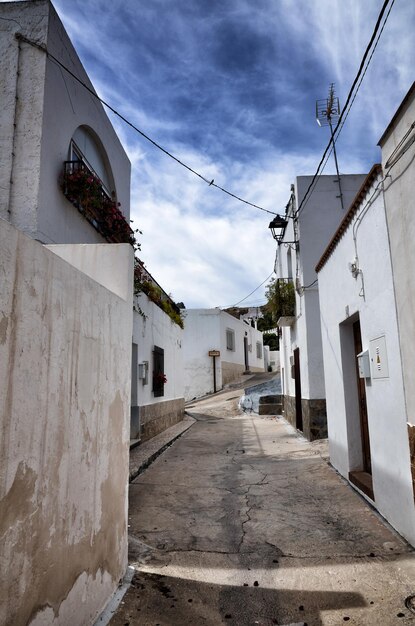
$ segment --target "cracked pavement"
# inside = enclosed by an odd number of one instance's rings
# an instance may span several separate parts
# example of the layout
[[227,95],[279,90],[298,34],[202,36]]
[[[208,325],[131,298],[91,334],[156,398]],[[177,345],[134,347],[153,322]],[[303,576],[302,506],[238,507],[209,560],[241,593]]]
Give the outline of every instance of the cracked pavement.
[[415,593],[415,563],[413,551],[347,483],[328,465],[327,442],[307,442],[282,419],[240,413],[234,391],[196,402],[190,411],[196,423],[130,485],[130,563],[137,569],[130,588],[110,624],[114,626],[168,626],[229,624],[235,626],[306,624],[310,626],[347,624],[362,625],[415,624],[415,616],[405,605],[405,598]]

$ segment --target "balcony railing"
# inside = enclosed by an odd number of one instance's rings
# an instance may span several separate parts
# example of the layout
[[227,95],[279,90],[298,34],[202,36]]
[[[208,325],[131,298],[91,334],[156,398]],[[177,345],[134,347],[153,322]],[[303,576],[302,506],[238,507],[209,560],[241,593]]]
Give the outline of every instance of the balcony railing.
[[117,202],[107,193],[102,182],[96,174],[81,160],[65,161],[61,183],[62,191],[66,197],[101,235],[109,242],[120,243],[129,243],[135,247],[136,242],[134,233],[121,211]]

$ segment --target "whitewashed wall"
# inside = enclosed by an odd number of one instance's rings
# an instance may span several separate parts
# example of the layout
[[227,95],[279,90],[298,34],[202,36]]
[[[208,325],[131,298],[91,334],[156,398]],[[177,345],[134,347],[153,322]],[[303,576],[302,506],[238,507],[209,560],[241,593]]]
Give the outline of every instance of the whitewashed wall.
[[[261,358],[257,358],[256,347],[256,342],[259,342],[263,347],[263,333],[259,331],[242,321],[221,310],[220,320],[221,332],[221,356],[222,368],[224,363],[234,364],[240,367],[242,372],[245,368],[244,343],[244,337],[247,337],[249,349],[248,352],[248,363],[250,371],[264,371],[264,363],[263,350],[261,347]],[[228,350],[226,342],[226,332],[227,328],[233,330],[235,334],[235,351]]]
[[[64,626],[92,624],[116,588],[127,566],[127,507],[133,262],[131,246],[90,246],[82,252],[83,260],[74,267],[59,257],[59,249],[50,250],[22,234],[6,221],[0,220],[0,274],[3,280],[0,295],[0,496],[1,503],[0,530],[2,541],[0,576],[0,624],[58,624]],[[113,280],[121,286],[131,285],[124,298],[110,291],[104,274],[105,286],[101,285],[99,267],[109,249],[115,262]],[[84,274],[83,267],[96,275],[94,280]]]
[[[142,380],[137,380],[137,397],[141,406],[184,397],[183,347],[182,349],[183,331],[169,316],[151,301],[145,294],[141,293],[138,297],[137,301],[145,317],[135,311],[133,325],[133,342],[137,344],[138,363],[149,361],[149,373],[148,384],[144,385]],[[155,398],[152,392],[153,358],[154,345],[164,349],[164,372],[167,378],[167,382],[164,386],[164,397]]]
[[[221,350],[220,309],[185,309],[184,315],[183,356],[184,367],[185,399],[189,400],[213,392],[213,358],[208,356],[209,350]],[[216,373],[217,389],[222,388],[221,358],[216,358]]]
[[[375,505],[385,518],[411,543],[415,543],[415,516],[411,477],[405,405],[388,237],[382,196],[380,192],[358,225],[356,216],[319,274],[319,284],[327,409],[331,462],[346,479],[349,471],[361,469],[361,441],[354,358],[347,368],[348,353],[353,349],[352,323],[359,313],[361,327],[363,350],[368,349],[371,340],[385,335],[389,373],[387,378],[373,379],[366,381],[367,404]],[[363,285],[361,275],[355,280],[348,266],[357,256],[364,280],[364,299],[362,291]],[[378,177],[361,202],[362,208],[379,182]],[[355,229],[357,248],[353,240],[353,224]]]
[[[414,129],[410,130],[415,118],[415,86],[413,85],[391,124],[380,141],[382,152],[382,164],[385,170],[389,174],[385,181],[385,201],[389,233],[399,329],[408,418],[408,422],[415,426],[415,317],[414,313],[415,309],[415,214],[414,210],[415,176],[415,143],[409,144],[414,135]],[[391,159],[391,167],[385,167],[399,144],[402,150],[395,152],[395,159]]]
[[[220,357],[216,358],[216,376],[217,390],[221,389],[224,384],[239,377],[245,370],[244,345],[244,336],[246,336],[251,349],[248,353],[250,371],[264,371],[264,361],[262,341],[262,333],[225,312],[218,309],[186,309],[185,313],[184,344],[185,398],[189,400],[213,392],[213,359],[207,355],[210,350],[220,350]],[[227,328],[235,332],[235,350],[227,350],[226,333]],[[256,355],[256,341],[261,342],[262,350],[262,356],[258,359]]]
[[[338,196],[338,187],[335,181],[336,177],[322,175],[318,180],[313,192],[299,215],[297,227],[297,232],[300,242],[300,250],[298,254],[293,246],[280,246],[278,251],[277,272],[279,277],[298,279],[298,285],[308,287],[301,295],[296,291],[296,321],[294,326],[282,329],[281,367],[284,371],[284,395],[295,396],[294,380],[291,376],[291,357],[295,348],[300,348],[301,391],[304,399],[325,398],[323,361],[321,341],[318,283],[310,287],[317,277],[314,268],[344,215]],[[343,175],[341,179],[345,207],[348,208],[365,178],[365,175]],[[295,181],[295,195],[298,208],[311,181],[312,176],[298,176]],[[294,220],[289,218],[284,240],[291,242],[295,240]]]
[[269,363],[272,367],[272,371],[279,371],[280,369],[280,351],[271,351],[270,349],[269,354]]
[[2,104],[0,114],[0,215],[31,236],[45,243],[99,243],[104,240],[64,196],[57,181],[68,158],[69,142],[79,125],[85,125],[96,133],[108,158],[115,182],[117,197],[125,217],[129,220],[130,208],[130,163],[101,104],[78,83],[41,51],[15,39],[15,32],[21,32],[28,38],[43,44],[88,86],[92,85],[52,5],[46,0],[33,2],[0,3],[0,15],[7,19],[0,21],[0,82],[2,86]]

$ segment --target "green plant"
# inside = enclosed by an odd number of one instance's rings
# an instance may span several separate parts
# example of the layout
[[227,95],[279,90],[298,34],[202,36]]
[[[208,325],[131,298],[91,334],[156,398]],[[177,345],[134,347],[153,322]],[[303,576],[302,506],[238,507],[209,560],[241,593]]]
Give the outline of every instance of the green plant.
[[136,251],[140,248],[136,238],[136,234],[139,230],[133,231],[120,209],[120,204],[108,196],[104,190],[101,180],[81,162],[67,162],[60,183],[64,194],[71,203],[76,206],[104,237],[110,242],[123,243],[128,243],[133,246]]
[[280,317],[291,316],[295,316],[295,288],[292,280],[282,279],[274,279],[266,288],[267,305],[272,314],[275,323]]
[[[179,310],[170,297],[165,294],[161,288],[152,280],[150,275],[145,268],[143,263],[139,259],[135,258],[134,279],[134,295],[137,296],[141,293],[145,293],[149,299],[166,313],[174,323],[175,323],[181,328],[185,327]],[[140,308],[139,314],[144,315]]]
[[263,336],[263,343],[265,346],[269,346],[271,351],[278,350],[279,350],[279,338],[277,334],[275,333],[264,333]]

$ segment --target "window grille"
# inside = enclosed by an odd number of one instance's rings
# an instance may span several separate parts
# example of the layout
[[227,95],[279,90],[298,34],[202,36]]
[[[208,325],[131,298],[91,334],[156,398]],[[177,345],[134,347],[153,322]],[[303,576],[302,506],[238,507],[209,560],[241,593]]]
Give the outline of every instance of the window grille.
[[260,341],[256,342],[256,354],[258,359],[261,359],[262,357],[262,345]]
[[227,350],[235,351],[235,334],[233,330],[227,328],[226,333],[226,344]]

